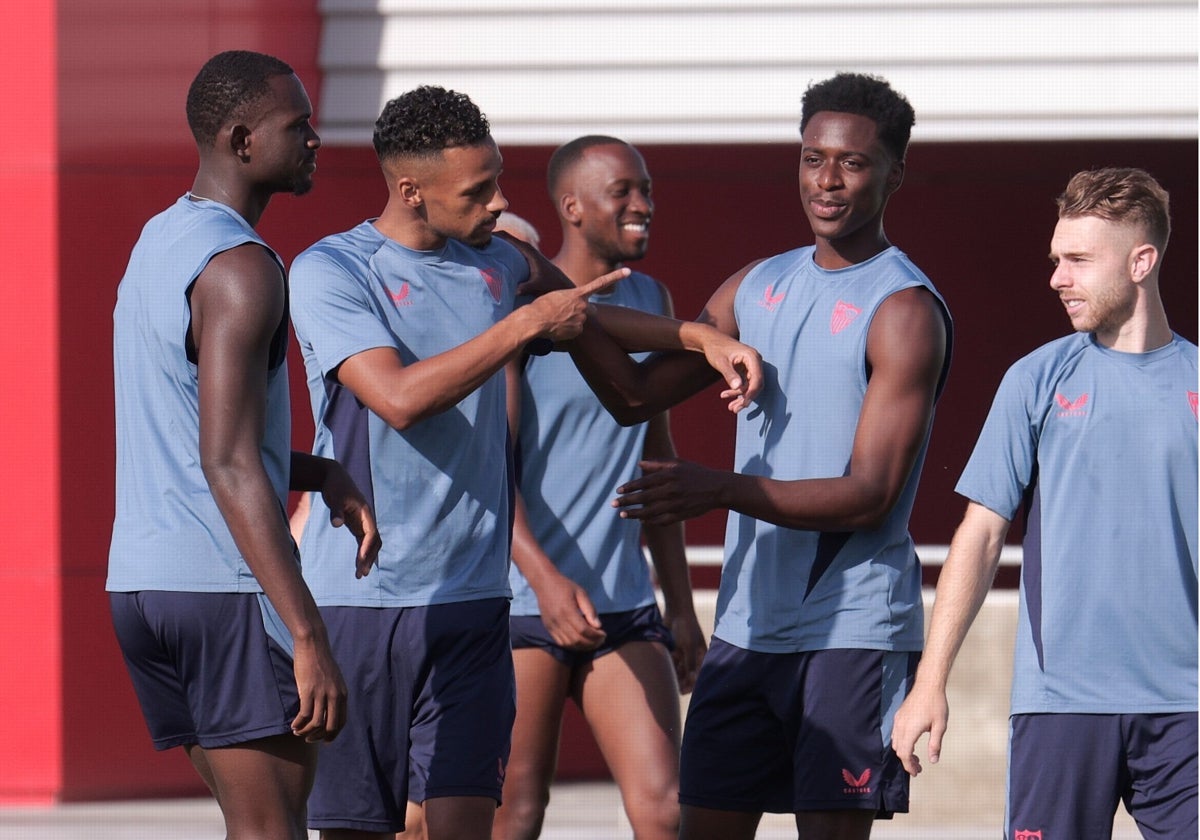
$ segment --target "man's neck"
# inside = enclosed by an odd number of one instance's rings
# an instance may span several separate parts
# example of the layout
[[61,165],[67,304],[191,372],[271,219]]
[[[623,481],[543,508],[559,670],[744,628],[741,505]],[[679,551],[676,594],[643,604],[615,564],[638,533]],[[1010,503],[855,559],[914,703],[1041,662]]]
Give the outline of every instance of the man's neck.
[[600,276],[611,272],[621,267],[621,263],[599,257],[589,250],[586,244],[567,234],[564,238],[563,246],[552,261],[576,286],[581,286]]

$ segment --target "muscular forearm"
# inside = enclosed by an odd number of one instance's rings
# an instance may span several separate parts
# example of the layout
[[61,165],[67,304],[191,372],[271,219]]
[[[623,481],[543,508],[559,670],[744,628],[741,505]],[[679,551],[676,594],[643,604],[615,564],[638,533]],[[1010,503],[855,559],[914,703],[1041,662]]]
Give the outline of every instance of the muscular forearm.
[[807,479],[787,481],[727,472],[718,486],[718,499],[715,507],[726,508],[748,516],[792,529],[828,531],[851,531],[876,528],[885,520],[895,503],[898,493],[880,482],[852,474],[834,478]]
[[302,578],[284,517],[275,499],[275,493],[263,469],[220,460],[211,460],[202,465],[213,496],[244,560],[295,640],[302,643],[324,634],[323,624],[310,593]]

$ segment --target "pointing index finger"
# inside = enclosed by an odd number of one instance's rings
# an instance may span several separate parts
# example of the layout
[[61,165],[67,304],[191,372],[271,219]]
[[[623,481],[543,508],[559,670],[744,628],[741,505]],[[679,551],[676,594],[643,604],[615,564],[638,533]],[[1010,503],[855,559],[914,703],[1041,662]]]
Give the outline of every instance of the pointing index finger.
[[582,286],[580,286],[578,290],[581,297],[586,297],[606,290],[614,285],[622,279],[629,276],[631,270],[625,266],[614,271],[599,277]]

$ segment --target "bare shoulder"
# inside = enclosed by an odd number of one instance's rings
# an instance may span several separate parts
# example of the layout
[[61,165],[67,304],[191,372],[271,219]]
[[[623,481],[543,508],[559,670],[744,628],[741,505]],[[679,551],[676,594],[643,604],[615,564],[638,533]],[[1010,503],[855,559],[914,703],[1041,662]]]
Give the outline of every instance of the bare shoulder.
[[254,335],[271,335],[284,315],[285,288],[282,269],[266,249],[256,243],[245,243],[214,256],[196,279],[191,296],[194,335],[198,340],[200,333],[217,321],[228,328]]
[[872,368],[898,366],[919,369],[937,375],[941,370],[949,346],[944,306],[930,290],[920,285],[895,292],[882,302],[872,321],[868,335],[867,357]]
[[712,295],[697,320],[710,325],[735,338],[739,336],[735,313],[735,299],[741,284],[748,274],[767,258],[763,258],[752,261],[727,278]]

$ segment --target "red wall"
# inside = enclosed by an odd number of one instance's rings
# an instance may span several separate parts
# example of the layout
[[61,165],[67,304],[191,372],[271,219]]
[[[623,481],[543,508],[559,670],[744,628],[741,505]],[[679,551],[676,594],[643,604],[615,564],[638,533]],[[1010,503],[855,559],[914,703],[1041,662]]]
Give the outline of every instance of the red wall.
[[[5,5],[0,20],[14,33],[0,59],[0,172],[8,269],[1,280],[9,305],[0,309],[4,409],[0,416],[6,474],[0,497],[8,559],[0,568],[0,693],[11,725],[0,742],[0,802],[179,794],[203,790],[180,752],[153,753],[113,638],[103,588],[112,506],[111,314],[117,281],[142,224],[190,186],[196,160],[182,111],[186,87],[201,62],[221,48],[251,48],[273,53],[292,63],[317,99],[319,20],[315,0],[211,0],[186,4],[128,0],[31,0]],[[1047,244],[1054,220],[1053,198],[1076,169],[1110,163],[1143,165],[1161,178],[1174,197],[1176,234],[1165,265],[1164,292],[1178,331],[1196,339],[1196,142],[933,144],[912,147],[907,182],[889,209],[888,232],[940,286],[958,319],[956,360],[942,405],[913,526],[918,542],[946,543],[962,506],[951,491],[1003,370],[1017,356],[1064,331],[1066,323],[1048,289]],[[650,255],[639,267],[669,282],[681,317],[692,317],[718,282],[751,259],[809,242],[795,191],[796,146],[644,147],[659,204]],[[266,215],[261,230],[288,260],[319,236],[354,224],[383,206],[384,189],[369,149],[323,149],[316,190],[305,198],[278,197]],[[731,425],[710,392],[673,413],[680,454],[719,467],[731,463]],[[515,210],[537,223],[552,254],[559,236],[541,182],[549,148],[506,148],[505,188]],[[297,444],[306,447],[312,431],[299,370],[294,374]],[[688,526],[692,544],[720,543],[723,518],[713,514]]]
[[[112,515],[113,462],[111,321],[116,285],[141,225],[189,186],[196,162],[183,108],[187,86],[204,60],[222,49],[246,48],[275,54],[293,64],[315,97],[320,85],[316,65],[320,21],[315,0],[253,0],[168,3],[133,0],[28,0],[4,5],[0,19],[11,36],[1,52],[0,162],[7,268],[2,280],[8,304],[0,312],[4,412],[0,417],[6,480],[0,489],[6,553],[0,599],[0,689],[11,725],[0,742],[0,802],[193,793],[204,790],[181,751],[153,753],[113,637],[103,588]],[[282,223],[292,211],[284,200],[274,209]]]

